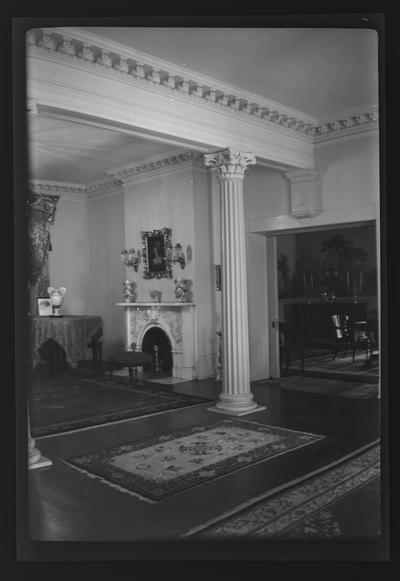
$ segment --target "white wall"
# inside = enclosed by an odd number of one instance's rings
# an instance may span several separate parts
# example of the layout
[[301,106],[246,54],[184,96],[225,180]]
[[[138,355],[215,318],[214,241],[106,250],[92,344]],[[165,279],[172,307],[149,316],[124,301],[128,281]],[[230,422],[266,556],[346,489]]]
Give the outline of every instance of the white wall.
[[49,254],[49,271],[50,285],[56,287],[63,286],[67,288],[62,310],[64,314],[87,314],[94,313],[91,309],[92,303],[90,279],[88,268],[90,254],[88,224],[88,202],[84,194],[61,194],[58,202],[54,224],[51,228],[51,234],[52,250]]
[[143,263],[140,263],[138,273],[128,267],[125,274],[121,273],[121,283],[124,277],[137,283],[137,300],[142,302],[151,301],[149,291],[153,289],[161,290],[163,302],[176,301],[174,278],[181,277],[192,281],[192,301],[196,303],[197,320],[198,374],[199,379],[213,376],[215,372],[215,355],[216,349],[214,313],[215,308],[212,287],[212,236],[211,219],[212,215],[208,173],[206,169],[193,167],[190,162],[174,168],[148,173],[125,184],[125,236],[124,247],[129,248],[142,249],[141,232],[167,227],[172,229],[172,243],[181,243],[186,256],[190,245],[192,257],[183,270],[179,264],[173,264],[173,278],[143,279]]
[[[246,245],[248,300],[249,333],[250,371],[250,381],[261,379],[269,376],[269,345],[268,322],[267,251],[266,236],[247,232],[246,237]],[[289,212],[289,190],[287,180],[279,171],[258,165],[250,167],[244,179],[244,210],[247,223],[249,219],[271,215],[278,215]]]
[[89,221],[90,259],[88,267],[90,274],[91,302],[87,309],[92,313],[102,316],[104,324],[104,350],[116,346],[124,346],[125,340],[124,314],[122,309],[114,305],[122,299],[122,287],[124,276],[120,258],[121,251],[124,247],[124,195],[122,189],[104,194],[92,197],[89,202]]
[[[191,245],[193,259],[195,255],[195,245],[193,203],[193,174],[192,169],[190,165],[171,172],[147,173],[141,178],[124,185],[125,195],[125,214],[124,218],[125,234],[124,248],[143,249],[141,232],[167,227],[172,229],[172,244],[180,242],[186,255],[187,246]],[[155,289],[162,291],[162,301],[175,301],[174,288],[174,280],[177,276],[193,280],[193,299],[196,303],[195,268],[194,259],[186,265],[183,271],[178,263],[173,266],[173,278],[149,279],[143,279],[143,261],[139,266],[138,273],[128,266],[125,271],[121,270],[121,285],[124,277],[137,283],[138,301],[144,302],[152,300],[148,291]]]
[[198,379],[215,376],[216,367],[216,356],[218,349],[216,331],[220,328],[214,314],[216,309],[215,275],[213,261],[212,194],[209,187],[209,171],[205,168],[193,168],[194,185],[194,208],[195,258],[195,286],[197,309],[197,332],[198,354]]
[[324,210],[332,208],[344,208],[350,206],[359,206],[377,202],[379,198],[379,143],[377,135],[368,135],[350,141],[321,146],[317,147],[315,155],[316,167],[321,174],[323,181],[322,193]]

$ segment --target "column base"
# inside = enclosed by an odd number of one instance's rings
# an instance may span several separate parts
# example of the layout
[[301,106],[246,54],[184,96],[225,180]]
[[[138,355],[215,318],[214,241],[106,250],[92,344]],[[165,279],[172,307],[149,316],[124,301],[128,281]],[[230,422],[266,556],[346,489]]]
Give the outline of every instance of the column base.
[[216,405],[206,409],[209,411],[229,415],[236,416],[236,417],[254,413],[260,411],[265,410],[266,406],[259,405],[257,404],[248,409],[236,410],[238,409],[233,409],[226,407],[218,407],[218,403]]
[[52,466],[52,461],[44,456],[40,455],[40,458],[36,461],[30,464],[28,464],[28,469],[30,470],[42,468]]

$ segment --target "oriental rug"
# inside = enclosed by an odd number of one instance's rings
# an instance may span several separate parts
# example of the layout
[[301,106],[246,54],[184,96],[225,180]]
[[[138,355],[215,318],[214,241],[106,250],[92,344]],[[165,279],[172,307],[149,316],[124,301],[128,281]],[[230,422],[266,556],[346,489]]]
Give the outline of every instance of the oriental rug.
[[[363,382],[376,383],[379,379],[379,363],[377,361],[372,368],[366,367],[366,361],[365,354],[356,353],[354,362],[351,354],[343,357],[341,353],[334,359],[332,359],[332,350],[328,353],[315,355],[306,357],[304,361],[304,374],[322,374],[328,377],[343,377]],[[300,372],[301,368],[301,361],[294,360],[290,363],[289,372]]]
[[256,385],[262,385],[278,389],[291,391],[343,397],[353,399],[365,399],[376,398],[378,395],[378,384],[363,383],[316,377],[297,376],[293,375],[284,377],[279,379],[267,379],[256,382]]
[[349,538],[378,538],[381,532],[380,497],[380,444],[375,442],[310,475],[298,479],[258,497],[215,519],[188,531],[184,537],[227,539],[239,537],[304,539]]
[[316,442],[325,436],[285,429],[266,425],[247,420],[229,418],[207,425],[194,426],[155,437],[133,442],[77,457],[63,460],[69,465],[82,471],[89,476],[100,479],[104,483],[140,497],[144,500],[155,502],[260,462]]
[[[135,381],[140,380],[152,383],[156,383],[164,385],[177,385],[177,384],[190,382],[190,380],[188,379],[169,376],[161,376],[160,374],[144,372],[134,372],[134,377]],[[126,367],[125,369],[113,371],[113,375],[123,378],[129,379],[129,373]]]
[[98,377],[85,377],[72,373],[58,373],[54,376],[43,375],[33,379],[30,400],[30,416],[32,436],[36,438],[105,424],[123,420],[151,415],[196,405],[212,401],[207,398],[191,395],[176,393],[147,385],[133,386],[109,379]]

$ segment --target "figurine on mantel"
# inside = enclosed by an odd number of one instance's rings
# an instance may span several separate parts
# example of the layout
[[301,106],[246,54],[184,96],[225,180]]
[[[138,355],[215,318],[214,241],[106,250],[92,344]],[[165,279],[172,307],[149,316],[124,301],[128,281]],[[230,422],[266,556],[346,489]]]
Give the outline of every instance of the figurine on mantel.
[[131,282],[133,281],[126,280],[123,284],[123,295],[124,301],[128,303],[132,303],[136,302],[137,295],[136,290],[136,286],[137,286],[136,282]]
[[181,278],[177,278],[174,280],[175,284],[175,289],[174,291],[175,295],[179,302],[185,302],[186,298],[187,286],[186,282],[187,283],[186,279]]

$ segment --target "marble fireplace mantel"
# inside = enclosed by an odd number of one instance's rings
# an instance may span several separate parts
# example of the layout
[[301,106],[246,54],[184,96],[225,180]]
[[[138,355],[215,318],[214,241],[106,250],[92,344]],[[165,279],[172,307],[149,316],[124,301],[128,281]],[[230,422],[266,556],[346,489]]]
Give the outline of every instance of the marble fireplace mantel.
[[143,339],[148,330],[155,327],[164,330],[171,344],[173,363],[172,376],[192,380],[197,378],[197,343],[196,320],[196,304],[191,302],[153,302],[126,302],[116,303],[116,307],[123,307],[125,311],[126,350],[130,350],[130,344],[135,343],[137,349],[141,351]]

